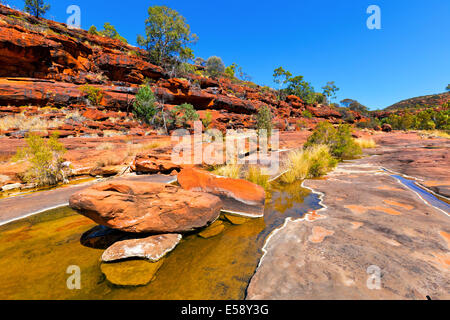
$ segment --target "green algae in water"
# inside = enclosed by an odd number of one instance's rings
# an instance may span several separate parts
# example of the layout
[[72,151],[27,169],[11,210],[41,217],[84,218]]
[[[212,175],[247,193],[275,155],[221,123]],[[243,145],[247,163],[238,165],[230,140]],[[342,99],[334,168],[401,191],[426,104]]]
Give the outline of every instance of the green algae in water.
[[[261,249],[265,240],[272,230],[280,226],[287,217],[300,218],[308,211],[320,208],[317,197],[301,187],[300,182],[289,186],[276,186],[268,196],[264,218],[250,220],[244,224],[235,226],[224,220],[224,232],[207,239],[202,238],[195,234],[186,235],[176,249],[167,255],[151,283],[146,286],[134,287],[117,287],[107,281],[101,271],[100,260],[103,250],[84,246],[79,242],[83,233],[95,227],[95,223],[67,208],[56,209],[18,221],[0,227],[0,299],[176,299],[244,299],[247,286],[256,268],[262,253]],[[67,288],[66,281],[70,275],[65,272],[70,265],[78,265],[81,271],[81,290],[71,290]]]

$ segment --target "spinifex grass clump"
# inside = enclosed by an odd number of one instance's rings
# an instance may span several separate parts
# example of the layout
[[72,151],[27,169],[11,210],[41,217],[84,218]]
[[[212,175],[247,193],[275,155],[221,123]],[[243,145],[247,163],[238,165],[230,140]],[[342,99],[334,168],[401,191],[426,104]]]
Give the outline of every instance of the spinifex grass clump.
[[248,171],[245,178],[249,181],[256,184],[261,186],[265,189],[268,189],[270,184],[269,180],[270,176],[266,171],[265,168],[262,168],[255,165],[251,165],[253,166],[249,166]]
[[227,177],[235,179],[239,179],[241,175],[241,172],[242,166],[237,164],[232,164],[232,163],[216,168],[213,173],[220,176]]
[[337,129],[331,124],[325,121],[318,124],[312,135],[308,139],[303,148],[307,148],[321,144],[328,145],[330,149],[331,155],[341,160],[353,159],[362,153],[361,147],[352,138],[350,125],[340,124]]
[[356,140],[355,138],[355,143],[361,147],[362,149],[375,148],[377,146],[375,142],[372,138],[357,138]]
[[64,163],[63,156],[66,151],[65,147],[58,140],[58,134],[55,133],[47,140],[35,134],[29,134],[25,139],[27,145],[23,148],[18,150],[17,154],[14,156],[13,161],[24,159],[30,162],[31,166],[24,174],[22,178],[24,182],[36,184],[38,186],[49,186],[58,184],[66,179],[66,169],[63,164]]
[[326,145],[315,145],[303,150],[292,151],[288,156],[288,158],[285,164],[285,172],[281,177],[281,181],[285,183],[291,183],[300,180],[322,176],[334,168],[338,161],[330,154],[329,147]]

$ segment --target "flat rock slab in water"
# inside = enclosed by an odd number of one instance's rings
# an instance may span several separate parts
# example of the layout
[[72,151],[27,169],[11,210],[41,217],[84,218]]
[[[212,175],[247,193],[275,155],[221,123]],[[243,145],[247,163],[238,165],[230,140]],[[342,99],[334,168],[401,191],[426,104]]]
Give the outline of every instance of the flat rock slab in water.
[[246,180],[229,178],[216,176],[208,172],[191,168],[184,168],[178,176],[178,182],[182,188],[187,190],[211,193],[219,197],[223,203],[222,211],[253,218],[264,217],[265,195],[265,190],[260,186]]
[[146,285],[151,282],[159,268],[160,268],[164,260],[160,260],[156,262],[149,262],[145,260],[131,260],[127,261],[112,263],[101,263],[101,272],[105,275],[107,280],[113,284],[123,286],[139,286]]
[[137,239],[130,239],[116,242],[103,252],[102,259],[104,262],[108,262],[130,258],[143,258],[155,262],[159,260],[176,247],[180,241],[182,237],[180,234],[164,234],[160,235],[156,235],[145,238]]

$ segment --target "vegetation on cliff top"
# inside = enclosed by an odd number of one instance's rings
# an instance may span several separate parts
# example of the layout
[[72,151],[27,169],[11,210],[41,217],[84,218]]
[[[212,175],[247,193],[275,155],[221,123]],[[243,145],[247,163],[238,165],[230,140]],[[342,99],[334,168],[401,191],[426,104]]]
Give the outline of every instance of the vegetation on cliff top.
[[25,0],[25,4],[24,11],[32,15],[37,18],[44,16],[46,12],[50,9],[50,5],[45,3],[43,0]]
[[107,22],[103,24],[103,30],[97,30],[97,28],[93,25],[89,28],[88,32],[91,34],[95,35],[99,35],[119,40],[126,44],[128,43],[127,40],[118,33],[114,26]]
[[442,106],[444,108],[441,110],[437,110],[431,108],[414,113],[414,112],[405,111],[401,114],[397,114],[391,113],[388,117],[383,119],[381,123],[386,123],[392,126],[393,129],[402,130],[408,130],[412,129],[419,130],[433,130],[437,129],[446,131],[450,131],[450,103],[447,103]]
[[151,6],[148,10],[148,17],[145,23],[145,36],[138,35],[137,40],[138,44],[146,49],[149,55],[150,60],[154,63],[161,66],[171,66],[178,62],[183,62],[193,58],[193,51],[189,46],[197,41],[198,37],[195,34],[191,33],[190,26],[186,23],[186,19],[176,11],[165,6]]

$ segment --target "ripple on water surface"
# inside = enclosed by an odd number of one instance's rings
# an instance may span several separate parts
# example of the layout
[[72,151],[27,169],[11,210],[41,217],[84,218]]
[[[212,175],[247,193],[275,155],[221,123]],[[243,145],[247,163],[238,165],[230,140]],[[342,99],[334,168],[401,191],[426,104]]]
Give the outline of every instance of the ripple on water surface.
[[[282,225],[287,217],[300,218],[306,213],[320,208],[318,196],[301,187],[301,182],[286,186],[276,186],[268,193],[264,218],[253,219],[243,225],[235,225],[225,222],[224,232],[212,238],[204,239],[195,234],[187,235],[174,250],[166,256],[153,281],[146,286],[134,287],[120,287],[112,285],[106,280],[100,269],[100,260],[103,250],[83,246],[80,242],[81,235],[96,226],[92,221],[76,213],[67,207],[53,210],[0,227],[0,299],[244,299],[247,285],[254,272],[262,254],[261,249],[267,236],[276,228]],[[69,275],[66,271],[69,265],[78,265],[81,270],[81,290],[67,290],[66,282]]]

